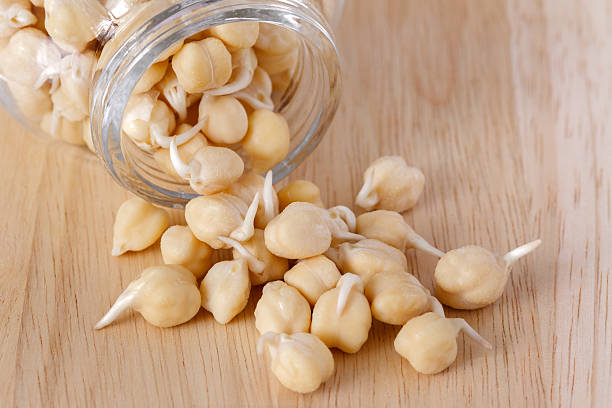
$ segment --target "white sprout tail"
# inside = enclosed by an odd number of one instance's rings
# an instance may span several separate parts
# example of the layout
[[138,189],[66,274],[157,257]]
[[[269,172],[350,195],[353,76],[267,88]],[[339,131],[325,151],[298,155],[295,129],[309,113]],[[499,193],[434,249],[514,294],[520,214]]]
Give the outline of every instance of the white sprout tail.
[[169,148],[173,140],[174,140],[177,146],[183,145],[192,139],[204,126],[209,116],[205,115],[199,122],[190,129],[188,131],[172,136],[163,135],[159,126],[155,124],[151,125],[150,131],[154,141],[160,146],[164,148]]
[[487,349],[492,349],[492,345],[477,332],[463,319],[459,318],[451,319],[458,330],[461,330],[473,340],[483,347]]
[[445,317],[445,313],[442,305],[437,298],[429,294],[428,299],[428,303],[430,311],[437,314],[442,317]]
[[355,200],[355,204],[364,209],[369,211],[379,202],[378,195],[373,189],[374,187],[374,169],[367,171],[364,176],[364,183],[361,189],[357,195]]
[[130,283],[126,289],[121,293],[109,310],[97,323],[94,327],[96,329],[101,329],[107,326],[111,323],[125,310],[130,307],[143,284],[139,279]]
[[336,216],[343,220],[347,226],[350,232],[355,232],[356,228],[356,218],[354,212],[346,206],[338,205],[340,206],[335,206],[328,209],[328,211],[332,216]]
[[541,244],[541,240],[539,239],[520,246],[510,251],[503,256],[503,259],[506,264],[506,268],[509,270],[513,263],[522,257],[528,254],[537,248]]
[[265,263],[257,258],[239,242],[233,239],[228,237],[219,236],[216,238],[224,243],[237,250],[240,255],[246,259],[249,267],[250,271],[256,274],[260,274],[264,272],[265,267]]
[[263,189],[263,200],[264,216],[266,224],[271,220],[278,215],[279,211],[279,206],[277,194],[273,186],[273,173],[270,169],[266,174]]
[[406,237],[406,242],[410,244],[413,247],[417,249],[438,257],[443,257],[445,253],[430,244],[422,237],[412,230]]
[[260,194],[261,193],[257,192],[254,197],[245,215],[242,225],[230,233],[230,238],[231,238],[237,241],[242,242],[249,240],[254,234],[255,229],[254,226],[254,220],[258,209],[260,198]]
[[339,317],[342,313],[348,300],[351,290],[355,288],[362,293],[364,289],[363,284],[361,279],[358,275],[350,273],[345,273],[339,280],[336,286],[339,290],[336,312]]
[[171,162],[174,168],[178,175],[184,179],[188,180],[190,177],[190,166],[184,163],[180,157],[177,146],[176,140],[172,138],[169,148],[170,152],[170,156]]
[[240,91],[249,86],[252,80],[257,64],[257,60],[254,53],[249,47],[245,49],[242,49],[232,54],[232,64],[233,62],[232,76],[227,84],[221,87],[206,91],[207,94],[216,96],[227,95]]

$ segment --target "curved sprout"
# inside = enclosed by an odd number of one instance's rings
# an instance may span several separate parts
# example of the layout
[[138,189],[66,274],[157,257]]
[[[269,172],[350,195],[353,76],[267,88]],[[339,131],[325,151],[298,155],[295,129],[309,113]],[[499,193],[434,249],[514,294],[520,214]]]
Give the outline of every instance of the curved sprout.
[[270,169],[266,174],[263,189],[263,194],[264,216],[266,224],[271,220],[278,215],[279,211],[279,206],[277,194],[273,186],[273,173]]
[[269,343],[275,343],[273,347],[278,347],[278,345],[280,341],[280,334],[278,333],[273,332],[269,331],[261,335],[258,341],[257,346],[257,354],[262,355],[265,351],[264,347]]
[[410,243],[414,248],[425,252],[438,257],[442,257],[446,254],[430,244],[422,237],[415,232],[416,231],[411,230],[406,236],[406,242]]
[[428,303],[429,307],[432,312],[437,314],[442,317],[445,317],[445,313],[442,305],[437,298],[429,294],[428,299]]
[[101,329],[107,326],[111,323],[125,310],[131,306],[139,292],[145,283],[142,279],[137,279],[129,284],[127,288],[121,293],[107,313],[100,319],[94,327],[96,329]]
[[228,83],[218,88],[207,91],[205,94],[217,96],[233,94],[249,86],[253,78],[254,73],[257,66],[257,59],[254,52],[250,47],[245,49],[242,49],[232,54],[232,75]]
[[169,149],[170,157],[171,162],[175,170],[179,176],[185,179],[189,179],[191,174],[191,170],[189,165],[185,164],[180,157],[177,146],[176,140],[172,139]]
[[328,211],[332,216],[336,216],[344,221],[348,228],[350,232],[355,232],[356,228],[356,216],[352,210],[345,206],[339,205],[340,206],[335,206],[328,209]]
[[543,242],[539,239],[520,246],[510,251],[503,256],[503,259],[506,265],[506,270],[509,271],[513,263],[515,263],[517,260],[533,251]]
[[345,273],[339,280],[336,286],[339,290],[337,305],[336,310],[338,316],[341,315],[346,305],[349,296],[352,289],[354,288],[363,293],[364,289],[363,283],[361,279],[358,275],[350,273]]
[[364,178],[364,183],[362,187],[356,197],[355,202],[357,205],[367,210],[371,209],[377,204],[379,200],[377,192],[374,189],[374,169],[370,169],[370,171],[366,171]]
[[265,267],[265,263],[257,258],[239,242],[233,239],[228,237],[218,236],[217,238],[224,243],[230,246],[238,251],[240,255],[246,259],[249,267],[249,270],[256,274],[260,274],[264,272]]
[[231,238],[237,241],[242,242],[249,240],[254,234],[255,229],[254,226],[254,220],[258,209],[260,198],[260,194],[261,193],[257,192],[254,197],[245,215],[244,220],[241,226],[230,233],[230,238]]
[[199,122],[186,132],[172,136],[163,135],[161,126],[155,123],[150,125],[150,130],[151,136],[154,142],[161,147],[165,148],[169,148],[173,140],[177,146],[184,144],[191,140],[203,127],[208,119],[206,114]]
[[266,71],[259,67],[256,67],[251,83],[245,88],[232,94],[232,96],[246,103],[255,109],[259,109],[274,110],[274,104],[271,98],[272,86],[272,82]]
[[186,118],[188,105],[187,98],[187,93],[178,82],[176,75],[172,69],[168,69],[169,73],[162,80],[158,86],[161,90],[162,94],[168,103],[178,115],[180,120],[182,121]]
[[54,93],[59,85],[59,78],[61,73],[69,69],[70,56],[62,58],[62,54],[60,48],[54,43],[50,41],[45,42],[45,46],[40,48],[36,56],[36,63],[42,67],[44,67],[33,87],[37,89],[43,86],[49,79],[51,82],[51,88],[50,93]]
[[457,331],[462,331],[484,348],[488,349],[492,349],[492,345],[471,327],[464,319],[458,318],[454,318],[450,319],[452,324],[456,327]]

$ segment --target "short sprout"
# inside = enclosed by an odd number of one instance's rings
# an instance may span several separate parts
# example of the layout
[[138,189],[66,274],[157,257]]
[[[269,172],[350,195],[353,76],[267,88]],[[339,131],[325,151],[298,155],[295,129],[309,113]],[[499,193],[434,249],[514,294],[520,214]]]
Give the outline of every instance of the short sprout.
[[227,324],[238,314],[245,308],[248,302],[251,286],[249,275],[246,263],[242,258],[237,260],[218,262],[210,269],[200,284],[201,301],[202,307],[212,313],[216,321],[222,324]]
[[[182,161],[188,163],[192,160],[196,153],[204,147],[208,145],[208,141],[201,132],[198,132],[188,141],[177,147],[178,154]],[[180,177],[172,164],[170,156],[170,150],[166,148],[160,148],[154,152],[153,156],[162,171],[170,175],[180,179]],[[177,134],[180,135],[192,129],[192,126],[184,123],[178,126],[176,130]]]
[[166,210],[154,206],[149,202],[137,197],[127,200],[121,205],[115,218],[113,237],[113,243],[112,256],[119,256],[128,251],[139,251],[145,249],[154,244],[168,227],[169,219],[169,215]]
[[267,332],[284,333],[290,334],[301,332],[308,332],[310,326],[311,316],[311,311],[310,306],[306,299],[294,288],[281,281],[274,281],[266,284],[263,289],[263,293],[255,308],[255,325],[261,335]]
[[254,109],[259,109],[274,110],[274,104],[271,98],[272,90],[272,83],[268,74],[262,68],[258,67],[255,70],[251,81],[247,87],[238,91],[233,93],[232,96],[242,101]]

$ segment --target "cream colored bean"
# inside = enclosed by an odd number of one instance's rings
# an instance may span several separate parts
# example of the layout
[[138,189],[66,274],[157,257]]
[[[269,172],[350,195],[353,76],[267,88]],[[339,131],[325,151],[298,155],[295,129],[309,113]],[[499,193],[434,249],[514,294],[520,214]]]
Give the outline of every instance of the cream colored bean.
[[57,45],[65,51],[69,53],[81,52],[86,48],[87,44],[96,38],[97,33],[103,26],[103,22],[106,17],[105,11],[99,3],[88,3],[87,5],[63,0],[44,0],[45,18],[45,28],[49,35]]
[[319,297],[325,292],[335,287],[341,275],[334,263],[322,254],[314,257],[301,260],[288,271],[284,275],[284,281],[288,284],[296,288],[308,301],[314,307]]
[[394,348],[401,356],[407,359],[416,371],[425,374],[433,374],[438,373],[446,369],[456,360],[457,352],[457,334],[462,330],[483,347],[490,349],[491,345],[475,331],[462,319],[445,318],[433,312],[429,312],[408,321],[399,332],[394,342]]
[[218,96],[223,95],[229,95],[244,89],[252,82],[256,67],[257,67],[257,59],[254,52],[250,47],[245,49],[241,49],[233,53],[232,54],[232,74],[228,82],[224,86],[205,92],[209,95],[214,95]]
[[175,54],[182,48],[184,44],[184,40],[182,40],[175,43],[169,47],[164,51],[163,51],[157,59],[157,63],[162,61],[167,60]]
[[245,260],[239,259],[240,260],[218,262],[210,269],[200,284],[201,301],[202,307],[212,313],[216,321],[222,324],[227,324],[238,314],[244,309],[248,302],[251,286],[247,266]]
[[232,94],[236,98],[245,103],[253,109],[259,109],[274,110],[274,103],[271,98],[272,88],[272,83],[268,74],[262,68],[257,67],[254,72],[252,79],[249,85],[245,88]]
[[37,20],[36,16],[32,13],[30,2],[27,0],[0,0],[0,38],[5,38],[9,37],[21,28],[36,24]]
[[262,354],[266,348],[271,358],[271,370],[282,385],[295,392],[302,393],[312,392],[319,388],[321,384],[331,377],[334,371],[334,360],[330,350],[314,335],[307,333],[281,334],[269,332],[261,336],[258,343],[258,354]]
[[223,96],[211,96],[205,94],[200,101],[199,110],[199,121],[208,115],[208,119],[204,125],[203,131],[207,138],[214,143],[222,145],[229,145],[240,142],[245,136],[248,128],[248,120],[246,112],[243,106],[236,98],[227,95]]
[[352,273],[360,276],[366,286],[369,280],[375,275],[384,271],[397,272],[405,273],[407,270],[407,261],[405,255],[397,249],[377,240],[371,239],[366,239],[353,243],[343,243],[336,249],[333,248],[325,254],[336,262],[340,270],[344,273]]
[[13,81],[7,81],[8,88],[15,103],[24,117],[34,121],[41,120],[45,114],[50,114],[52,109],[52,102],[49,93],[50,86],[46,86],[38,89],[34,89],[29,86],[25,86]]
[[270,76],[273,76],[285,72],[293,72],[297,64],[299,54],[299,50],[297,48],[287,53],[281,54],[269,54],[256,49],[255,52],[259,66],[265,70]]
[[211,266],[213,251],[211,247],[195,238],[188,226],[182,226],[176,225],[169,228],[163,233],[160,243],[161,252],[164,263],[180,265],[191,271],[198,280],[202,279]]
[[[58,75],[60,85],[58,89],[53,92],[52,99],[54,104],[54,108],[63,116],[72,121],[78,121],[82,120],[89,115],[89,92],[96,62],[96,57],[93,52],[89,51],[81,54],[75,54],[64,57],[59,64]],[[53,82],[53,75],[51,72],[50,78]]]
[[296,49],[298,45],[298,40],[297,35],[294,31],[271,24],[263,23],[259,27],[259,35],[254,46],[257,50],[273,55],[286,54]]
[[383,156],[371,163],[364,173],[364,183],[356,198],[355,203],[366,210],[381,209],[402,212],[414,207],[420,196],[424,187],[425,178],[422,172],[417,168],[408,166],[403,158],[399,156]]
[[382,210],[378,210],[362,214],[357,217],[357,225],[356,229],[357,233],[371,239],[376,239],[403,251],[407,248],[415,248],[439,257],[443,256],[444,253],[430,244],[413,230],[405,221],[402,215],[394,211]]
[[112,256],[119,256],[128,251],[140,251],[145,249],[154,244],[168,227],[169,219],[169,215],[166,210],[154,206],[150,203],[140,198],[136,197],[131,199],[126,200],[119,208],[115,218],[113,237],[113,243]]
[[262,173],[278,164],[285,158],[289,151],[290,137],[288,124],[282,115],[268,110],[259,109],[252,112],[248,118],[248,128],[247,133],[242,142],[243,148],[251,160],[251,165],[254,171]]
[[192,93],[198,93],[224,85],[230,78],[232,69],[231,60],[231,55],[222,42],[216,38],[212,37],[200,41],[196,41],[185,44],[172,58],[172,67],[180,84],[185,91]]
[[384,323],[396,325],[403,325],[409,320],[428,311],[433,311],[444,316],[443,308],[436,298],[430,295],[429,291],[412,275],[406,272],[384,271],[371,276],[365,288],[365,294],[370,303],[373,317]]
[[82,131],[83,121],[71,121],[56,113],[50,112],[45,114],[44,114],[41,120],[40,125],[41,130],[53,137],[74,145],[83,146],[85,143],[82,137]]
[[231,49],[244,49],[252,47],[257,40],[259,32],[259,24],[256,22],[237,22],[235,23],[231,23],[215,26],[208,30],[210,34],[220,39]]
[[483,248],[475,246],[467,246],[447,252],[440,260],[436,267],[434,276],[435,280],[435,295],[442,303],[456,309],[472,310],[487,306],[501,297],[507,282],[511,267],[517,260],[533,251],[542,243],[539,239],[521,246],[500,257]]
[[129,284],[125,291],[121,294],[108,312],[96,325],[96,329],[104,328],[115,320],[121,312],[131,307],[142,315],[148,323],[160,327],[171,327],[187,322],[196,315],[200,307],[201,300],[196,280],[190,271],[180,265],[161,265],[147,268],[142,273],[139,278]]
[[[177,148],[181,160],[188,163],[192,160],[196,153],[208,144],[207,140],[202,133],[199,132],[188,141]],[[153,156],[159,166],[164,172],[177,178],[181,178],[173,167],[170,157],[170,150],[165,148],[161,148],[156,150]],[[193,128],[187,124],[182,124],[177,127],[176,131],[179,133],[183,133],[188,131]]]
[[307,202],[322,208],[325,207],[321,199],[321,193],[319,188],[312,182],[305,180],[295,180],[283,188],[278,191],[279,207],[281,211],[293,202]]
[[311,316],[311,311],[310,306],[306,299],[294,288],[281,281],[274,281],[266,284],[263,289],[263,293],[255,308],[255,325],[261,335],[267,332],[284,333],[290,334],[309,331]]
[[363,345],[367,340],[372,318],[369,304],[363,293],[363,284],[358,276],[348,273],[340,278],[335,288],[323,293],[317,301],[313,309],[312,318],[311,332],[324,342],[330,348],[337,348],[347,353],[355,353],[360,350]]
[[164,78],[169,64],[167,60],[164,60],[153,64],[142,76],[136,84],[133,93],[141,93],[146,92],[150,90],[159,82]]

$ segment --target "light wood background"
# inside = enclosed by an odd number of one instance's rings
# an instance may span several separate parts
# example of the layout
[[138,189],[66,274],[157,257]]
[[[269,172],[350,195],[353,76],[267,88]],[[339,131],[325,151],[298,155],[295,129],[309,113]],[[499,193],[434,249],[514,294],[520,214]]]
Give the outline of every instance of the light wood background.
[[[464,318],[495,346],[488,352],[460,337],[458,361],[445,372],[434,376],[419,375],[393,351],[392,342],[399,328],[375,323],[365,346],[356,356],[334,352],[336,373],[324,386],[310,395],[300,396],[281,387],[255,352],[257,336],[252,313],[259,292],[255,291],[245,312],[227,326],[218,325],[203,309],[194,320],[178,328],[161,330],[132,314],[100,332],[92,328],[120,292],[145,267],[161,261],[158,247],[117,259],[110,257],[113,215],[128,194],[115,184],[95,159],[79,149],[36,141],[5,113],[1,113],[0,178],[0,406],[338,406],[342,407],[423,406],[606,406],[612,399],[612,323],[610,311],[610,286],[612,255],[611,181],[612,136],[612,7],[610,1],[392,0],[348,2],[338,34],[346,68],[344,100],[328,137],[291,178],[305,177],[321,185],[326,203],[350,205],[366,165],[381,154],[401,154],[427,174],[425,195],[406,220],[443,250],[474,242],[500,252],[540,236],[545,244],[515,267],[502,300],[476,312],[447,312]],[[426,254],[407,253],[412,271],[430,288],[435,259]]]

